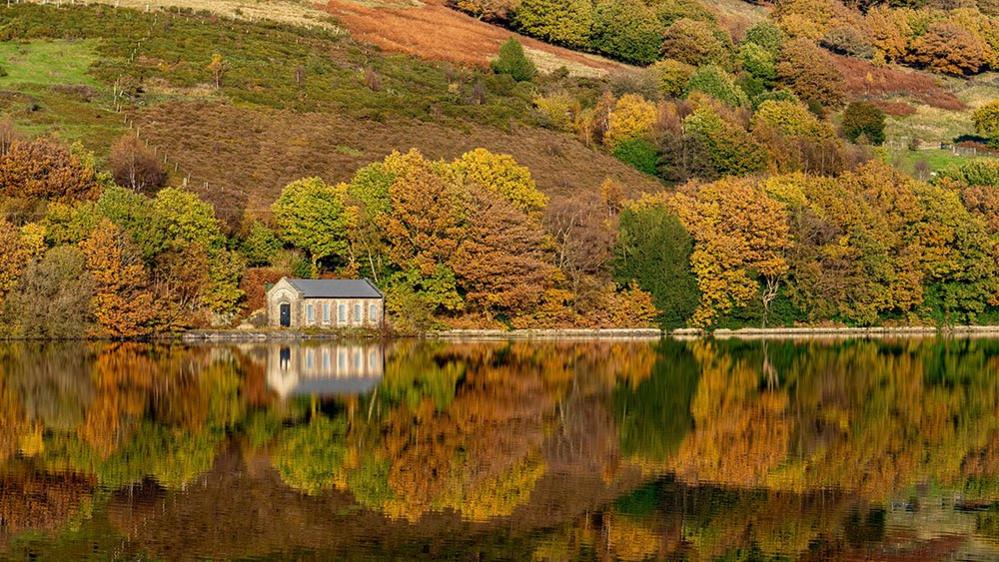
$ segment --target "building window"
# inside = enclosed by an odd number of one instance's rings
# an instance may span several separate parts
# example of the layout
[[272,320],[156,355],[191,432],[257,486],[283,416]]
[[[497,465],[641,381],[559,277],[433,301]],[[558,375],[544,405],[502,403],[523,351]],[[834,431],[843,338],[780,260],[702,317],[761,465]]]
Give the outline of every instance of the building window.
[[354,322],[358,324],[362,322],[362,305],[359,303],[355,303],[353,313],[354,311],[354,319],[353,317]]
[[342,303],[338,305],[338,323],[346,323],[347,319],[346,317],[347,313],[345,304]]
[[308,304],[306,308],[307,324],[314,324],[314,308],[312,304]]
[[323,323],[328,324],[330,323],[330,307],[329,303],[323,303],[322,307],[323,311]]
[[378,316],[377,305],[372,302],[369,306],[369,312],[368,316],[369,320],[373,323],[378,321]]

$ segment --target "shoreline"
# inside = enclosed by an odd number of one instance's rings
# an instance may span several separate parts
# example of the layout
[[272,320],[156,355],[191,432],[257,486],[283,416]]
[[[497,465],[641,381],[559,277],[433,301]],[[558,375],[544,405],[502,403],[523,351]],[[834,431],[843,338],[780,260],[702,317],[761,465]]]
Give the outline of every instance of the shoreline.
[[[307,331],[260,329],[253,330],[227,329],[203,329],[168,335],[155,336],[146,340],[121,340],[126,341],[176,342],[188,344],[221,343],[287,343],[317,341],[375,341],[416,339],[454,341],[494,341],[511,340],[530,341],[577,340],[650,341],[666,338],[681,340],[711,339],[724,340],[792,340],[951,337],[999,338],[999,325],[963,325],[938,327],[929,326],[865,327],[794,327],[719,329],[707,331],[691,328],[668,331],[652,328],[606,329],[532,329],[510,330],[488,329],[462,329],[434,331],[412,336],[360,330],[340,331]],[[45,339],[0,337],[0,342],[107,341],[113,340],[86,338]]]
[[463,329],[432,331],[416,336],[400,336],[377,333],[310,332],[270,330],[200,330],[180,334],[179,339],[186,343],[328,341],[367,339],[423,339],[475,341],[520,340],[575,340],[594,339],[598,340],[645,341],[667,338],[680,339],[739,339],[743,340],[784,339],[853,339],[899,337],[931,337],[942,336],[965,337],[999,337],[999,325],[949,326],[944,327],[924,326],[874,327],[794,327],[719,329],[708,331],[690,328],[667,331],[654,328],[608,329],[525,329],[518,330],[478,329]]

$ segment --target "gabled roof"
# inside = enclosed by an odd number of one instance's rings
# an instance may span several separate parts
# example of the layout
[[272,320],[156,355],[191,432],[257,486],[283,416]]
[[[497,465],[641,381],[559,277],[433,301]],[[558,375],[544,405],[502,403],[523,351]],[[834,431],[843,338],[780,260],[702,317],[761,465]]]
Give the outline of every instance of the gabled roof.
[[290,284],[302,294],[304,298],[332,298],[380,299],[384,296],[368,279],[321,279],[317,280],[295,279],[286,279]]

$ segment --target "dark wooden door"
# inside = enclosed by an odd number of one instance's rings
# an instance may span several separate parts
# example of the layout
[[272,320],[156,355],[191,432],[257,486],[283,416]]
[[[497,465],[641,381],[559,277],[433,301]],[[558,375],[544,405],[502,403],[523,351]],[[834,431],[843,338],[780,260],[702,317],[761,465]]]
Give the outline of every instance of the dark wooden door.
[[291,317],[291,309],[290,304],[285,303],[280,305],[280,325],[283,327],[290,327]]

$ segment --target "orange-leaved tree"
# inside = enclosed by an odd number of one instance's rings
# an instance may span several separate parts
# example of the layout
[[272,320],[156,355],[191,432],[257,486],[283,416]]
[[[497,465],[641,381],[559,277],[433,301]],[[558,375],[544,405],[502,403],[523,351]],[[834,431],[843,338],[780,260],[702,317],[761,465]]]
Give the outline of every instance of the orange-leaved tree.
[[86,257],[87,267],[94,279],[96,287],[92,305],[97,322],[97,334],[114,338],[129,338],[147,336],[153,329],[153,321],[156,315],[152,294],[148,288],[149,276],[140,254],[126,233],[109,220],[104,219],[80,245]]

